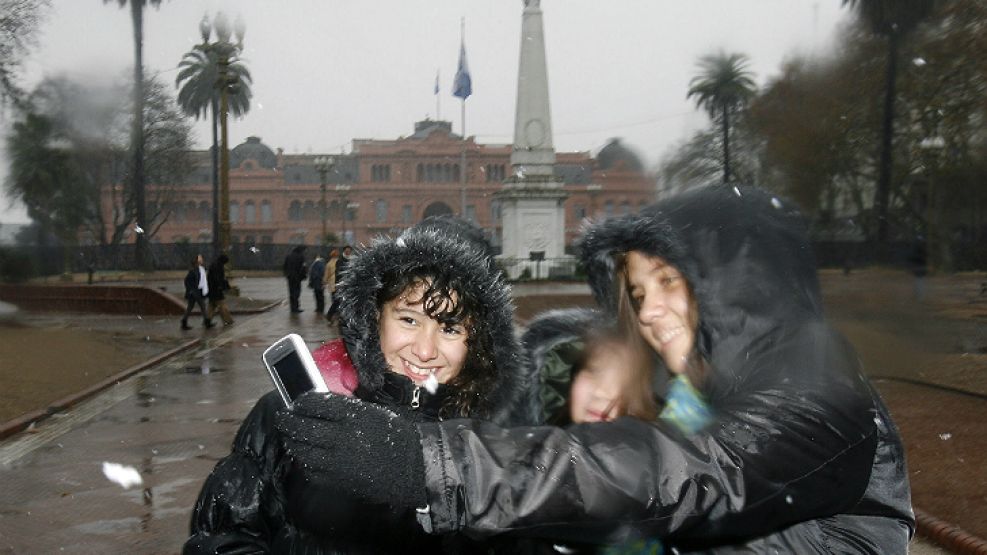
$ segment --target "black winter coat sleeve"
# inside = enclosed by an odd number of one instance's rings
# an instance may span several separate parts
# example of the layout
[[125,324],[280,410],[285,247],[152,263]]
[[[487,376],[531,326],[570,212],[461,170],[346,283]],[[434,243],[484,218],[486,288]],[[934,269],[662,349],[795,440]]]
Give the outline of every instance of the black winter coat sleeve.
[[271,392],[259,400],[242,424],[234,440],[232,452],[220,461],[205,481],[194,508],[190,525],[190,536],[184,545],[183,554],[243,553],[267,553],[271,551],[272,535],[280,529],[284,519],[283,496],[276,493],[281,481],[283,451],[275,435],[274,414],[283,403],[277,392]]
[[[731,392],[715,403],[716,421],[709,429],[687,438],[666,425],[625,418],[609,423],[580,424],[564,429],[541,427],[503,429],[487,423],[458,420],[420,425],[431,516],[424,526],[434,532],[461,530],[480,536],[508,532],[566,540],[611,543],[646,537],[666,538],[677,544],[726,545],[769,535],[806,521],[851,510],[864,495],[875,458],[877,438],[873,400],[847,345],[824,331],[808,330],[760,353],[754,353],[740,375],[749,376],[740,391]],[[815,538],[795,538],[793,552],[826,552],[811,545]],[[778,378],[794,365],[801,366],[794,379]]]

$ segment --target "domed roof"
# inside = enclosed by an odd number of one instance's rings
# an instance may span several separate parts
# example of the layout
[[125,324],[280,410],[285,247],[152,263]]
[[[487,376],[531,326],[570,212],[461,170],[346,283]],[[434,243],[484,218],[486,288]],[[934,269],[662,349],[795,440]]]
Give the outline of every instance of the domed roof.
[[262,143],[259,137],[252,136],[247,138],[245,142],[238,145],[230,151],[230,168],[238,168],[245,161],[251,159],[256,161],[261,167],[271,169],[276,168],[277,164],[277,158],[274,152],[267,146]]
[[624,145],[619,138],[612,138],[599,152],[596,157],[598,169],[602,170],[611,169],[622,169],[627,171],[644,172],[644,166],[639,156],[632,150]]

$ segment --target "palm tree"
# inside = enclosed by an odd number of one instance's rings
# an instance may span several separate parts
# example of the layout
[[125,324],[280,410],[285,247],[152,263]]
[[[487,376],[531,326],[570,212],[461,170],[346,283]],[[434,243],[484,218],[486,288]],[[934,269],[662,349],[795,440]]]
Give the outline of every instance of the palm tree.
[[857,14],[859,19],[871,27],[873,33],[887,37],[888,46],[886,67],[884,109],[881,130],[881,143],[878,184],[875,191],[874,204],[878,217],[877,238],[880,243],[885,244],[889,238],[887,217],[892,167],[892,154],[895,92],[897,73],[897,52],[901,40],[932,12],[934,0],[843,0],[843,6],[849,5]]
[[705,109],[714,120],[720,119],[723,138],[723,183],[729,182],[730,174],[729,134],[731,113],[746,106],[757,90],[751,72],[747,69],[748,59],[746,55],[734,53],[728,55],[721,51],[717,54],[704,56],[697,63],[702,72],[691,80],[687,98],[696,97],[696,106]]
[[[149,229],[146,213],[144,174],[144,155],[143,118],[144,106],[143,49],[143,13],[145,5],[161,6],[162,0],[129,0],[133,29],[135,60],[134,67],[134,116],[132,138],[134,154],[134,170],[132,178],[136,205],[136,223],[140,228]],[[138,266],[142,269],[149,269],[151,262],[147,238],[144,233],[136,233],[136,255]],[[128,0],[116,0],[121,8],[128,4]],[[104,4],[114,0],[103,0]]]
[[[220,86],[222,86],[220,75],[220,58],[216,50],[204,44],[195,47],[184,55],[179,64],[180,71],[176,78],[176,86],[179,90],[176,102],[186,114],[199,118],[205,118],[211,108],[212,118],[213,214],[213,243],[215,251],[219,251],[219,226],[217,205],[219,181],[218,168],[218,129]],[[251,87],[252,79],[246,66],[238,61],[232,61],[226,65],[226,79],[228,107],[235,117],[240,117],[249,111],[252,94]]]

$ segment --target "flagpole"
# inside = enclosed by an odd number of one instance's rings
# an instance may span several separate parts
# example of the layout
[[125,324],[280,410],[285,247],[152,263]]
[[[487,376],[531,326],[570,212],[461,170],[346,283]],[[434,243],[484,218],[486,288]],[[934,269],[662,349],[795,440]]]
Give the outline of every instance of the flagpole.
[[462,142],[460,168],[461,182],[461,216],[466,220],[466,173],[466,130],[465,107],[465,99],[462,99],[461,110],[462,132]]
[[[461,182],[461,217],[466,220],[467,216],[466,211],[467,203],[466,186],[467,178],[466,155],[466,142],[467,138],[466,131],[466,126],[465,105],[466,97],[461,97],[461,104],[462,139],[461,148],[460,172]],[[461,17],[461,45],[465,45],[465,17]]]
[[439,71],[437,68],[435,89],[436,105],[436,121],[441,121],[440,103],[439,84]]

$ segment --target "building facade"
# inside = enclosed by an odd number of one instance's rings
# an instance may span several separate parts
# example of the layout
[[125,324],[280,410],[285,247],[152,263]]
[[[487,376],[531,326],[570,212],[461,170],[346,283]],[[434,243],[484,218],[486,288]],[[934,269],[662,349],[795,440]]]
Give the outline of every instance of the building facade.
[[[426,120],[416,123],[413,135],[390,140],[354,139],[350,153],[333,155],[287,154],[264,145],[258,137],[251,137],[231,150],[229,171],[231,239],[232,244],[321,244],[323,224],[336,243],[363,244],[382,234],[396,234],[430,215],[462,213],[465,203],[465,217],[479,224],[496,247],[500,244],[501,219],[499,206],[493,196],[510,172],[510,144],[478,144],[472,136],[464,140],[452,132],[451,122]],[[559,152],[555,168],[556,178],[564,183],[566,244],[570,246],[587,220],[633,212],[656,199],[654,180],[646,174],[638,156],[614,139],[593,158],[588,152]],[[195,154],[196,165],[191,183],[181,188],[181,199],[168,208],[169,217],[151,240],[160,243],[182,242],[209,243],[212,237],[212,170],[208,151]],[[330,156],[331,165],[319,168],[316,158]],[[108,200],[103,210],[113,210]]]

